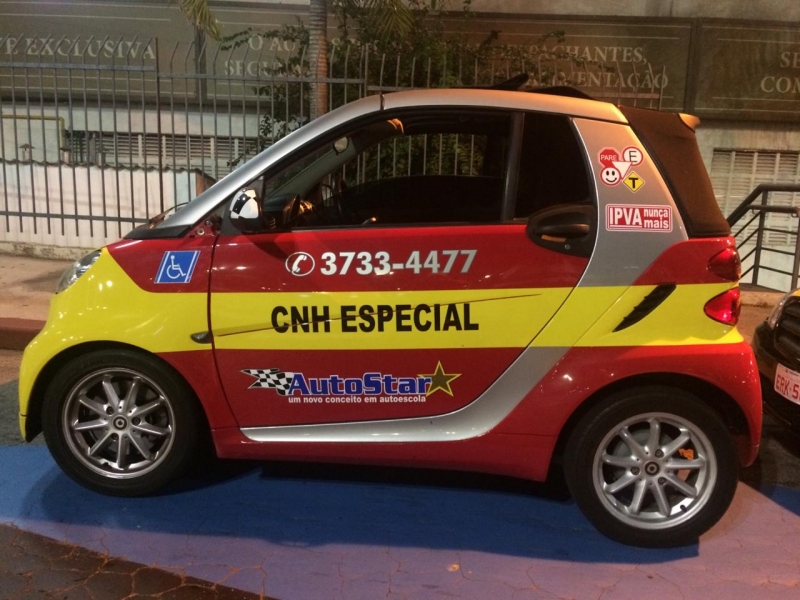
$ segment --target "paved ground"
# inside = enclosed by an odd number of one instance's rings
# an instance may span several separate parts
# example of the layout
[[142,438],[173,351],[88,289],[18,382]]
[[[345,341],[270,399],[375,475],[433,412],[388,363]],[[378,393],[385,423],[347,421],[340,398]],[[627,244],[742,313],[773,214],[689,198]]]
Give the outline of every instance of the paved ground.
[[99,598],[177,600],[256,600],[264,597],[136,563],[110,557],[106,554],[89,551],[78,546],[60,542],[7,525],[0,525],[0,596],[5,600],[29,600],[37,598],[57,598],[61,600],[91,600]]
[[339,469],[234,463],[185,480],[161,496],[139,499],[113,499],[93,494],[71,482],[53,465],[45,448],[0,447],[0,459],[9,483],[0,485],[0,522],[92,551],[246,591],[286,600],[325,599],[420,599],[467,598],[501,600],[578,598],[591,600],[658,598],[747,600],[800,597],[800,491],[786,487],[764,484],[758,490],[741,483],[731,509],[720,523],[693,546],[670,550],[640,550],[613,543],[598,534],[570,501],[554,491],[500,479],[385,469]]
[[[692,547],[661,551],[634,549],[610,542],[591,528],[559,484],[544,485],[468,474],[391,469],[212,461],[158,496],[139,499],[111,499],[83,490],[60,472],[43,446],[20,445],[16,416],[16,374],[21,353],[0,350],[0,598],[278,598],[282,600],[491,598],[516,600],[567,598],[617,600],[649,598],[722,599],[800,598],[800,441],[768,418],[762,451],[757,464],[743,472],[734,504],[722,522]],[[0,287],[32,289],[31,314],[41,319],[53,281],[65,264],[17,270],[4,281],[0,255]],[[770,309],[747,306],[740,327],[747,336]]]

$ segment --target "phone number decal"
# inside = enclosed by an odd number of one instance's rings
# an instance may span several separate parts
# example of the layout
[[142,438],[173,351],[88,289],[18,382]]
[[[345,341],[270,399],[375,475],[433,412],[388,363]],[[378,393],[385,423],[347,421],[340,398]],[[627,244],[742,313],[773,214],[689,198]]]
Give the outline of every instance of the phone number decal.
[[[355,274],[360,275],[386,275],[394,272],[407,270],[417,274],[427,271],[434,274],[448,274],[452,272],[468,273],[477,254],[477,249],[463,250],[432,250],[423,258],[424,252],[415,250],[404,260],[399,261],[393,260],[389,252],[381,251],[373,253],[362,251],[325,252],[320,256],[319,267],[320,273],[327,276]],[[295,252],[286,259],[286,269],[291,274],[300,277],[308,275],[316,268],[318,260],[306,252]]]

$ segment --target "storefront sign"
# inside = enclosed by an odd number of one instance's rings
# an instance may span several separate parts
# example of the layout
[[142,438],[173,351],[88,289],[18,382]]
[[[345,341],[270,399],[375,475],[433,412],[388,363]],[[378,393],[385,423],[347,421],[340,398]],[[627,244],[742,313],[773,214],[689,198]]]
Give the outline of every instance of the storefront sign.
[[[783,120],[800,121],[800,26],[700,19],[573,17],[551,18],[523,15],[483,14],[478,18],[444,17],[445,33],[478,42],[497,31],[497,43],[531,47],[540,58],[533,64],[496,64],[495,82],[522,69],[557,73],[545,83],[576,85],[592,96],[614,102],[692,112],[707,118]],[[7,95],[27,88],[94,98],[128,94],[144,102],[156,93],[156,72],[163,95],[196,99],[198,94],[222,102],[269,101],[275,85],[265,94],[271,73],[283,76],[300,74],[300,68],[281,66],[303,53],[293,43],[263,34],[307,19],[307,7],[277,4],[221,6],[214,10],[226,36],[250,29],[257,35],[243,38],[239,44],[197,43],[193,29],[175,3],[154,3],[145,10],[133,5],[102,0],[90,4],[75,0],[33,4],[20,0],[8,0],[0,9],[0,91]],[[350,57],[348,69],[333,69],[341,85],[350,85],[353,99],[364,91],[359,78],[369,73],[369,92],[409,87],[409,81],[393,81],[402,70],[372,54],[366,69],[362,56]],[[454,62],[448,66],[468,84],[472,66]],[[337,27],[331,20],[328,35],[336,46]],[[345,54],[340,50],[330,58],[335,65],[341,65]],[[56,63],[73,65],[72,70],[46,68]],[[183,77],[199,71],[210,75],[205,78]],[[423,76],[413,86],[427,85]],[[414,65],[417,78],[424,66]]]
[[740,119],[800,120],[800,28],[771,26],[703,25],[701,32],[701,57],[697,66],[699,73],[697,94],[693,109],[698,115]]

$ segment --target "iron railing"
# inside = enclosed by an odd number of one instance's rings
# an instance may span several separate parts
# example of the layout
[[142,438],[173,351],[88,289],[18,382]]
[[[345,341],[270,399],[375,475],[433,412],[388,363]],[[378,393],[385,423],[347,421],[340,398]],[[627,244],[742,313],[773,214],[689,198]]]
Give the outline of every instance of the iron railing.
[[525,70],[533,74],[532,84],[576,84],[595,97],[659,109],[667,72],[652,65],[585,63],[559,57],[540,56],[536,61],[469,60],[444,55],[436,59],[375,54],[369,47],[335,46],[330,55],[328,78],[312,79],[305,50],[269,45],[261,38],[228,48],[203,42],[163,44],[157,38],[113,38],[22,35],[0,38],[0,44],[9,58],[0,62],[0,195],[0,241],[33,242],[86,248],[106,244],[162,211],[189,199],[268,145],[309,120],[310,95],[316,85],[328,85],[330,110],[369,94],[415,88],[491,85]]
[[[770,194],[774,192],[800,192],[800,184],[760,184],[752,191],[729,216],[727,220],[730,226],[740,225],[733,233],[741,255],[741,261],[746,267],[742,274],[743,281],[750,274],[752,284],[759,285],[759,279],[762,271],[775,273],[789,278],[790,289],[798,288],[798,277],[800,273],[800,237],[797,224],[800,223],[800,206],[770,205]],[[790,215],[794,220],[794,226],[787,229],[773,226],[768,221],[769,214],[780,215]],[[792,252],[788,250],[786,245],[777,246],[767,243],[769,233],[782,235],[794,240]],[[791,258],[791,270],[773,265],[785,263]],[[777,263],[767,264],[766,257],[770,255],[779,259]],[[746,220],[748,213],[753,214]],[[760,203],[755,203],[760,197]]]

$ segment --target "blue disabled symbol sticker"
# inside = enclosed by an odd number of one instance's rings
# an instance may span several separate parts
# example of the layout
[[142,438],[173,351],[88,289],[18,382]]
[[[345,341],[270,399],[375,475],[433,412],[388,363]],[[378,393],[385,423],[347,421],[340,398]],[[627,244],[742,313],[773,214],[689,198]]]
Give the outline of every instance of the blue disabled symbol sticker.
[[184,284],[190,282],[200,251],[167,251],[163,256],[155,281],[156,284],[167,283],[179,283]]

